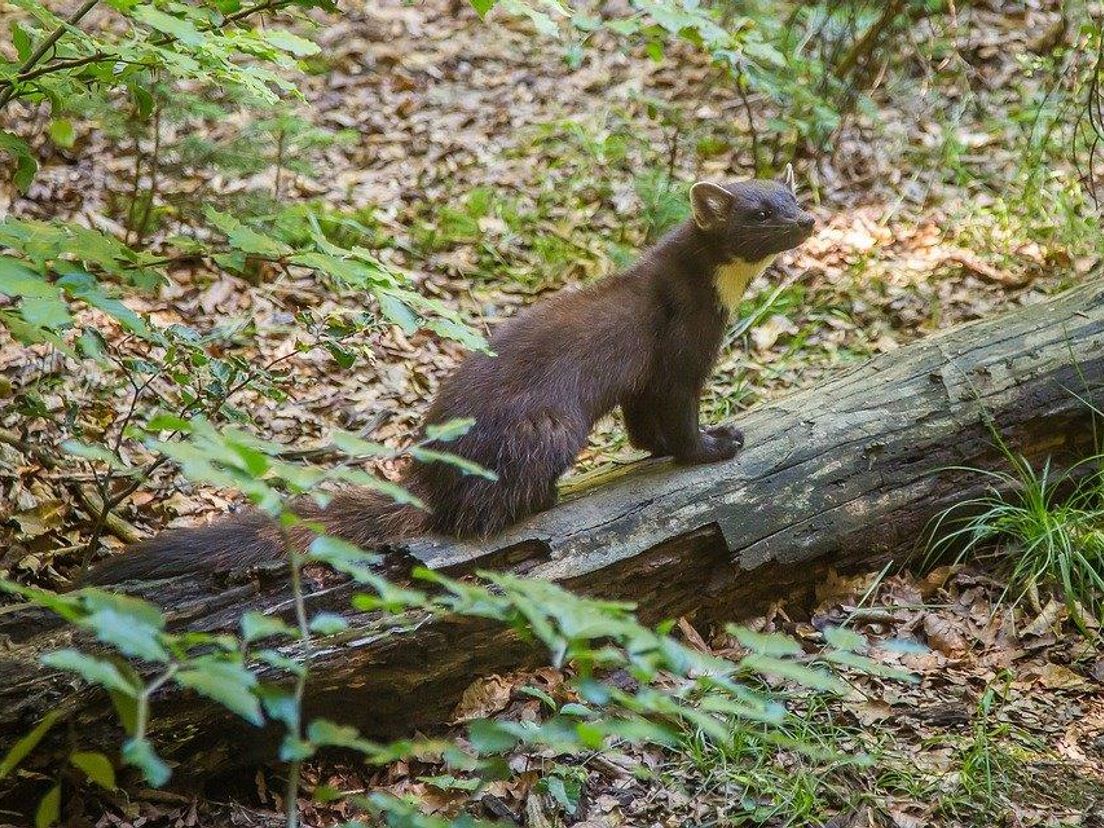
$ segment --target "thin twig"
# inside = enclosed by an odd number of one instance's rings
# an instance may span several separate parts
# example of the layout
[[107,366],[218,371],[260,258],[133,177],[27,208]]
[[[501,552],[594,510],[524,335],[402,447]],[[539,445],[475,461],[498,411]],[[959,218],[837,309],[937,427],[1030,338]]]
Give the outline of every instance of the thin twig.
[[865,32],[836,66],[834,72],[836,79],[840,81],[846,81],[859,62],[870,55],[882,34],[897,17],[905,7],[905,0],[891,0],[884,8],[881,15]]
[[[40,67],[34,68],[46,51],[64,34],[66,30],[80,20],[100,0],[86,0],[85,4],[70,18],[65,27],[61,27],[50,36],[40,49],[26,61],[19,73],[9,79],[0,80],[0,110],[12,99],[19,96],[17,89],[22,84],[50,73],[106,61],[130,63],[137,65],[146,65],[141,62],[122,61],[117,53],[100,51],[84,57],[57,60]],[[204,33],[213,32],[255,14],[270,11],[277,11],[295,4],[296,0],[266,0],[260,3],[240,10],[223,18],[221,22],[200,30]],[[154,47],[166,46],[178,40],[175,36],[165,35],[151,42]]]
[[98,4],[99,0],[87,0],[68,18],[64,24],[53,31],[26,60],[20,67],[17,75],[0,94],[0,110],[12,99],[17,83],[25,73],[30,72],[53,47],[68,30],[75,25]]
[[151,214],[153,203],[158,193],[158,178],[160,158],[161,138],[161,107],[158,103],[154,108],[153,119],[154,145],[149,160],[149,174],[150,180],[148,197],[145,202],[143,212],[135,230],[135,246],[141,247]]
[[759,134],[755,124],[755,120],[748,93],[746,76],[742,68],[738,68],[736,78],[736,90],[746,114],[753,158],[752,173],[758,176],[760,159]]
[[279,203],[281,196],[282,175],[284,162],[285,144],[286,136],[284,128],[281,127],[278,134],[277,149],[275,163],[274,202]]

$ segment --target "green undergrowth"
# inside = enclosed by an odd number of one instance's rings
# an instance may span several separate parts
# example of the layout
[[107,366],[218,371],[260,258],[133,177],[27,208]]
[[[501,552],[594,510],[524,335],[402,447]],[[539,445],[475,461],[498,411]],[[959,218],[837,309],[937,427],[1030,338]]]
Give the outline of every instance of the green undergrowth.
[[989,490],[986,494],[957,503],[937,516],[931,527],[932,539],[928,561],[947,556],[955,561],[974,560],[1006,576],[1009,583],[1004,595],[1015,604],[1028,598],[1037,605],[1040,592],[1053,591],[1065,602],[1072,618],[1082,623],[1089,616],[1100,620],[1104,590],[1104,477],[1101,472],[1102,455],[1093,456],[1066,470],[1055,470],[1048,459],[1037,465],[1003,447],[1009,469],[995,471],[972,468],[958,469],[987,479]]

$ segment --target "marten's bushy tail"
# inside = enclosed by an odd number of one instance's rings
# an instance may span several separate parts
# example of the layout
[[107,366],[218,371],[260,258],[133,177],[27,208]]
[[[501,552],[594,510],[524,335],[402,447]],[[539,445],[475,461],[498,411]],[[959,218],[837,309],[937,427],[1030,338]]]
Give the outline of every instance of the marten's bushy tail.
[[[304,549],[314,535],[304,527],[295,527],[285,537],[274,520],[262,513],[246,512],[199,527],[168,530],[133,546],[121,554],[92,567],[81,581],[85,585],[104,585],[136,580],[145,581],[253,566],[282,558],[289,543]],[[383,494],[365,488],[336,494],[326,508],[321,509],[308,498],[299,498],[289,508],[304,520],[320,523],[328,533],[365,548],[370,548],[416,534],[425,526],[425,513],[412,506],[396,503]]]

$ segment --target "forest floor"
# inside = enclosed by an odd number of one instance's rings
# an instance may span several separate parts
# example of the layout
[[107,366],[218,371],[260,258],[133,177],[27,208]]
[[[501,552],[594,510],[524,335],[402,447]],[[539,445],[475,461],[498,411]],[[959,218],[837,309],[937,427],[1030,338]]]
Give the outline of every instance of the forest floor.
[[[302,81],[303,111],[318,125],[350,136],[308,154],[310,169],[282,172],[280,198],[320,201],[380,256],[484,330],[546,292],[599,277],[623,265],[685,206],[668,180],[726,179],[747,168],[748,133],[742,102],[718,72],[687,48],[658,63],[598,42],[572,70],[559,49],[515,24],[481,22],[465,7],[454,17],[441,2],[414,5],[388,0],[323,29],[324,59]],[[802,699],[840,756],[812,758],[755,743],[726,756],[688,733],[683,749],[580,757],[570,773],[530,755],[518,758],[517,778],[479,790],[434,766],[403,763],[382,769],[314,764],[305,779],[347,791],[378,787],[417,795],[430,811],[446,814],[462,809],[532,825],[731,825],[742,824],[1104,826],[1104,656],[1047,596],[1008,608],[995,573],[945,568],[926,574],[866,573],[821,585],[814,607],[778,605],[749,625],[814,640],[824,623],[845,621],[876,641],[907,637],[923,645],[916,653],[879,653],[920,676],[915,685],[855,677],[853,694],[839,699]],[[1045,182],[1030,188],[1022,116],[1039,92],[1015,57],[1055,23],[1058,2],[1005,9],[993,2],[962,11],[944,64],[909,66],[870,93],[875,107],[854,116],[828,156],[798,163],[799,191],[819,218],[818,233],[753,285],[705,400],[704,419],[714,421],[951,325],[1031,302],[1102,271],[1099,225],[1053,198]],[[158,294],[131,303],[163,325],[179,322],[219,336],[225,350],[257,364],[282,360],[284,401],[243,393],[233,402],[265,437],[302,450],[325,445],[331,427],[360,431],[396,447],[408,443],[438,381],[463,354],[459,346],[426,331],[407,337],[397,327],[379,326],[356,343],[357,362],[343,370],[325,350],[299,351],[286,326],[299,307],[336,308],[351,300],[295,273],[265,273],[253,282],[189,261]],[[1,396],[21,403],[0,409],[0,428],[21,432],[15,445],[0,443],[6,511],[0,534],[0,575],[64,587],[89,539],[89,514],[71,489],[92,479],[70,459],[49,472],[19,447],[28,440],[50,453],[69,435],[75,403],[86,428],[112,429],[129,400],[99,398],[94,365],[76,375],[62,358],[0,338]],[[117,226],[133,162],[115,138],[89,130],[79,157],[55,149],[28,195],[12,199],[13,216],[82,219],[99,228]],[[279,770],[264,770],[237,803],[149,794],[111,804],[94,825],[279,825]],[[118,510],[123,525],[140,535],[225,512],[237,494],[190,484],[165,467]],[[520,689],[531,685],[562,701],[563,675],[552,670],[485,679],[456,716],[540,717],[541,701]],[[164,183],[165,203],[220,198],[235,188],[274,188],[271,170],[243,183],[191,173]],[[636,459],[615,416],[597,428],[579,468]],[[734,646],[727,636],[682,620],[678,628],[691,645],[724,655]],[[231,139],[247,127],[244,119],[167,125],[168,130],[200,129],[207,140]],[[304,802],[306,825],[327,825],[355,815],[341,807]],[[123,548],[117,532],[102,539],[97,555]],[[153,249],[173,231],[168,220],[147,241]],[[398,467],[389,460],[371,468],[392,477]]]

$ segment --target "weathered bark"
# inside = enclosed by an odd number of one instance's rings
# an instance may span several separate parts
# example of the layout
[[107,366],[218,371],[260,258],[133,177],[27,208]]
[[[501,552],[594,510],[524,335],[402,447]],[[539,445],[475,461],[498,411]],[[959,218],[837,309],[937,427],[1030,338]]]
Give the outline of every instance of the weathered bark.
[[[767,601],[805,590],[828,570],[875,566],[913,552],[928,520],[947,505],[979,492],[985,480],[956,466],[995,467],[1003,464],[994,435],[1030,459],[1076,460],[1093,450],[1092,412],[1078,397],[1099,399],[1104,385],[1104,285],[1096,283],[991,320],[972,323],[879,357],[832,380],[751,412],[741,419],[749,445],[733,462],[687,469],[653,461],[623,470],[484,545],[420,539],[391,557],[396,569],[418,562],[456,576],[492,567],[554,580],[583,593],[635,600],[648,621],[695,612],[736,618]],[[509,668],[534,655],[511,634],[486,622],[468,619],[431,620],[398,632],[391,621],[347,610],[352,586],[339,584],[311,594],[312,606],[343,611],[352,629],[315,654],[308,694],[310,710],[380,735],[443,722],[470,678]],[[9,640],[0,660],[0,751],[50,709],[62,710],[74,735],[103,746],[118,735],[105,697],[36,664],[38,654],[70,643],[73,633],[36,610],[1,608],[0,641]],[[202,777],[271,756],[273,734],[254,731],[200,697],[169,688],[158,696],[151,734],[163,755],[182,764],[178,778]],[[213,573],[201,579],[173,579],[146,586],[143,594],[168,608],[175,628],[231,630],[246,609],[292,615],[284,571],[276,567],[260,572]]]

